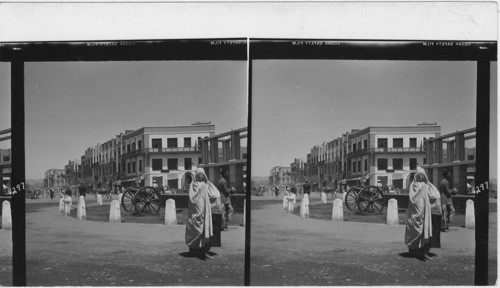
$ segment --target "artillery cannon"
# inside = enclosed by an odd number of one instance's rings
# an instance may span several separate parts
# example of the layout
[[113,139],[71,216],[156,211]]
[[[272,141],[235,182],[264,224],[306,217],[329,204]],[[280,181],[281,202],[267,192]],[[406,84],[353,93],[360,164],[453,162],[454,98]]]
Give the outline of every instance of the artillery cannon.
[[345,204],[347,208],[351,211],[365,212],[372,213],[377,213],[381,212],[384,206],[383,191],[379,187],[370,185],[363,187],[359,187],[355,186],[350,188],[346,193],[345,200]]
[[136,187],[130,187],[126,189],[122,196],[121,203],[124,210],[133,215],[150,215],[159,213],[160,207],[160,194],[158,190],[153,187],[149,186],[145,186],[140,188]]

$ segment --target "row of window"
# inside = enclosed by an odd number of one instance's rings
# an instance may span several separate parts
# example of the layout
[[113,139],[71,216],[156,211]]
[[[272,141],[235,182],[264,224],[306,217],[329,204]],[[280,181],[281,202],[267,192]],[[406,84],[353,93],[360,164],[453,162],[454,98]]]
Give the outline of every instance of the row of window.
[[[152,164],[151,162],[152,170],[155,171],[161,171],[163,168],[163,159],[152,159]],[[170,170],[178,170],[178,159],[176,158],[169,158],[171,159],[167,159],[167,169]],[[132,173],[136,173],[136,162],[134,161],[132,162],[128,162],[127,165],[127,172],[128,174]],[[192,159],[190,158],[184,158],[184,170],[191,170],[193,166]],[[141,159],[140,158],[138,168],[138,172],[141,173],[143,172],[143,163]],[[199,162],[201,162],[201,159],[199,158]]]
[[[378,158],[377,161],[377,170],[381,171],[382,170],[387,170],[388,168],[388,159],[386,158]],[[393,158],[392,161],[392,169],[395,170],[403,170],[403,158]],[[353,173],[362,172],[361,161],[360,159],[359,161],[355,162],[357,161],[352,162],[352,167],[352,171]],[[410,165],[409,169],[414,171],[417,167],[417,158],[410,158],[409,161],[410,161]],[[364,159],[364,171],[367,172],[368,170],[368,166],[367,159]],[[351,167],[348,167],[349,170]]]

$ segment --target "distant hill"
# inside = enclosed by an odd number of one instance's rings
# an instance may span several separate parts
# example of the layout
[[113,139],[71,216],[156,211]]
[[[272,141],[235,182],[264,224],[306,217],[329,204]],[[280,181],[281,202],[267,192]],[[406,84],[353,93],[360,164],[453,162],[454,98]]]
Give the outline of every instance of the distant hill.
[[43,185],[44,181],[43,179],[26,179],[26,183],[30,185],[35,185],[39,184]]

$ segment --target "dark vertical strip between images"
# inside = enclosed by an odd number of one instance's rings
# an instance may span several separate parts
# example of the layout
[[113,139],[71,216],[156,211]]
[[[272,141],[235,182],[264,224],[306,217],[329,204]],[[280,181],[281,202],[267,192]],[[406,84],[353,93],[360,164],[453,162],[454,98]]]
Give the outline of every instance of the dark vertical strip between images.
[[[12,253],[13,259],[13,286],[26,286],[26,260],[25,251],[26,247],[25,214],[25,152],[24,125],[25,121],[24,100],[24,63],[20,55],[16,55],[11,63],[11,113],[12,137],[11,146],[12,156],[11,161],[12,165],[11,178],[11,186],[16,192],[12,197],[12,233],[13,249]],[[19,54],[23,52],[18,51]]]
[[477,156],[476,160],[475,185],[480,188],[480,192],[476,194],[474,203],[475,219],[475,227],[476,225],[475,236],[476,243],[475,252],[475,285],[488,285],[488,237],[489,203],[489,187],[483,183],[489,182],[489,137],[490,115],[490,62],[482,60],[477,62],[477,88],[476,123],[477,127],[476,134],[476,149]]
[[251,193],[252,189],[251,182],[252,176],[251,169],[252,151],[251,147],[252,135],[252,92],[251,94],[252,86],[252,62],[249,56],[250,54],[250,41],[251,40],[247,39],[247,54],[248,70],[247,74],[248,92],[248,121],[247,154],[247,183],[245,215],[245,263],[244,286],[250,286],[250,257],[251,253],[250,252],[251,248],[250,244],[251,232]]

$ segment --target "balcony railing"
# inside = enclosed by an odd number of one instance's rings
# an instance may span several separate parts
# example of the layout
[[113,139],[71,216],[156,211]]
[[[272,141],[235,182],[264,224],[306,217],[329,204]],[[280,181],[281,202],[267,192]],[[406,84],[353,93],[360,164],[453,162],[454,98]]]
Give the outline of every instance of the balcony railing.
[[127,157],[148,153],[172,153],[193,152],[200,152],[200,150],[196,147],[175,147],[173,148],[147,148],[137,149],[126,153],[121,156],[123,157]]
[[367,153],[397,153],[420,152],[424,152],[424,149],[419,147],[408,147],[394,148],[378,147],[376,148],[368,148],[357,150],[353,152],[348,153],[348,156],[354,156]]

